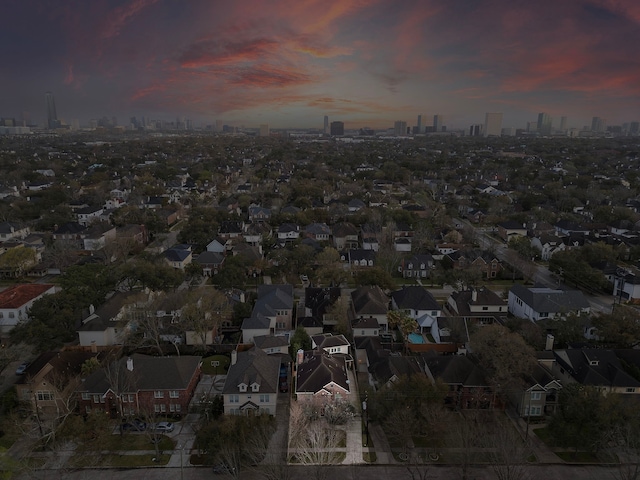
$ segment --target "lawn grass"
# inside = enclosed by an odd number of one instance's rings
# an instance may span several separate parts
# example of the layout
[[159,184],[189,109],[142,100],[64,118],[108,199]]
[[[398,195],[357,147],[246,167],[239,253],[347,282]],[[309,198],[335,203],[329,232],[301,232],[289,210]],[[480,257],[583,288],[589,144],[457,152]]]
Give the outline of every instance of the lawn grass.
[[[83,452],[100,451],[112,451],[155,450],[155,447],[150,438],[147,434],[139,433],[134,434],[112,435],[102,437],[100,440],[86,443],[79,447],[79,451]],[[160,440],[159,449],[163,451],[174,449],[175,443],[172,439],[164,435],[157,435]]]
[[117,467],[138,467],[160,465],[166,465],[169,461],[171,455],[165,454],[161,455],[158,462],[154,462],[155,454],[129,455],[108,454],[104,455],[85,455],[74,455],[69,461],[69,465],[76,468],[106,466]]
[[[224,355],[215,355],[203,359],[202,364],[202,373],[208,375],[217,375],[226,374],[230,363],[230,358]],[[213,365],[214,362],[218,362],[218,366]]]
[[580,452],[567,451],[563,452],[554,452],[558,457],[567,462],[588,463],[601,463],[601,461],[596,454],[589,452]]
[[535,434],[549,447],[553,447],[555,446],[552,435],[548,427],[540,427],[542,428],[538,428],[532,429]]

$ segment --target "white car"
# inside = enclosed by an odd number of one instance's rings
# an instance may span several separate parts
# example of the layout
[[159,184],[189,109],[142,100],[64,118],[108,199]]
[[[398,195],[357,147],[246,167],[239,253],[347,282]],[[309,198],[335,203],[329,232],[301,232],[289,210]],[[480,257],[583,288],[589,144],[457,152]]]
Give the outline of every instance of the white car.
[[168,433],[174,431],[175,426],[173,423],[169,422],[159,422],[154,425],[154,431],[159,432]]

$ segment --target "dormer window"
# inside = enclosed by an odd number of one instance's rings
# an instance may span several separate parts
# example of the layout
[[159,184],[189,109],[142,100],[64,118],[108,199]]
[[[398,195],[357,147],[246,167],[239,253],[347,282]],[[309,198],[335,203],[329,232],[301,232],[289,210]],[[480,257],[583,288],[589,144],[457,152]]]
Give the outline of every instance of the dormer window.
[[597,366],[599,363],[599,361],[597,360],[590,360],[589,362],[590,366]]
[[246,392],[247,390],[247,385],[243,383],[238,386],[240,392]]
[[260,387],[260,385],[256,383],[255,383],[251,385],[252,389],[252,392],[258,392]]

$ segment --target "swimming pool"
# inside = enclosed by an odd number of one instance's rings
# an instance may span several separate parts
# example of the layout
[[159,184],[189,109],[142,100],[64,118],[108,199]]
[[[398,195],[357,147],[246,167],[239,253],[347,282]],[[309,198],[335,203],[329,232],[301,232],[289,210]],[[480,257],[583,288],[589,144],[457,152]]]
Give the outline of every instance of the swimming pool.
[[421,344],[425,343],[424,339],[422,335],[417,333],[410,333],[408,336],[408,340],[410,343],[417,344]]

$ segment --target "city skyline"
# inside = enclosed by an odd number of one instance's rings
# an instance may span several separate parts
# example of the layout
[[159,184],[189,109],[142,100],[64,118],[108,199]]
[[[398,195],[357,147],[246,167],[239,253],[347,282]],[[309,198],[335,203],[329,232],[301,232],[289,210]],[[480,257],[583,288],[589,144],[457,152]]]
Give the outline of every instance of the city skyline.
[[482,122],[487,112],[502,112],[502,126],[521,128],[537,120],[540,112],[548,113],[558,129],[563,116],[567,127],[581,128],[592,125],[593,117],[604,118],[608,126],[638,120],[640,107],[640,71],[634,46],[640,39],[640,6],[619,0],[568,0],[559,4],[544,0],[531,5],[493,0],[474,5],[462,2],[408,1],[401,4],[382,1],[277,1],[267,7],[254,1],[232,4],[204,0],[180,4],[159,0],[64,2],[9,2],[1,20],[0,79],[4,87],[0,99],[0,116],[22,118],[26,111],[34,123],[46,124],[49,120],[44,100],[45,91],[54,93],[58,121],[87,123],[90,118],[117,117],[122,125],[132,116],[170,119],[186,117],[199,125],[225,123],[255,127],[268,124],[270,128],[325,128],[324,116],[343,122],[346,128],[392,128],[398,120],[413,128],[420,114],[424,121],[443,114],[447,128],[463,129]]

